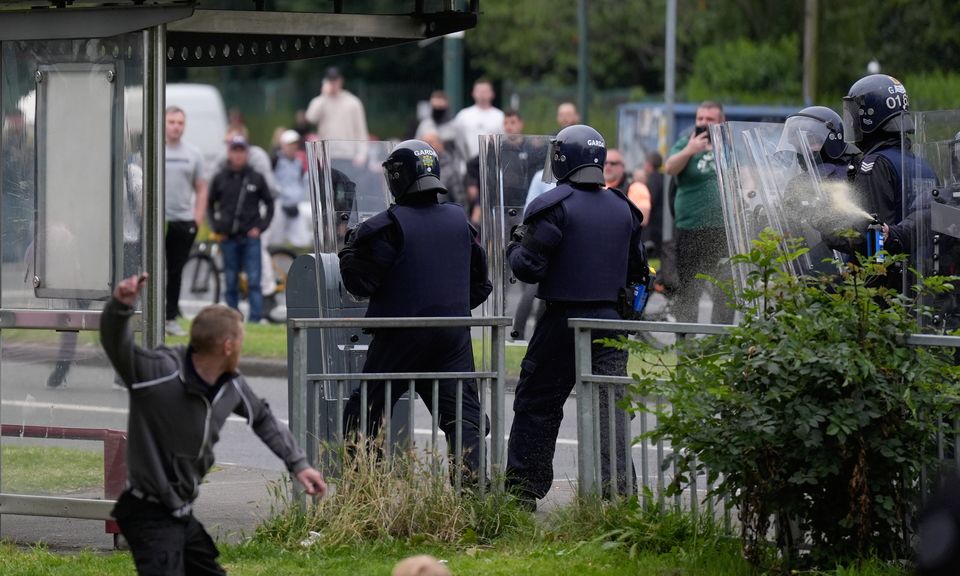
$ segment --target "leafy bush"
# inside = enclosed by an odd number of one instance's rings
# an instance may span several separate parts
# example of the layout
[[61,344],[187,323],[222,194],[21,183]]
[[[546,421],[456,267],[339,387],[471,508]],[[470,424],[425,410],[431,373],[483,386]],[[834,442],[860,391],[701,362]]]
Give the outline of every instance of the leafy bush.
[[[724,285],[744,317],[726,336],[683,340],[677,344],[675,364],[654,366],[644,354],[644,343],[622,340],[615,344],[647,358],[633,388],[635,410],[646,409],[643,396],[662,395],[668,403],[657,415],[659,427],[648,436],[671,441],[678,470],[706,469],[716,495],[725,495],[739,513],[745,552],[753,563],[760,563],[773,518],[777,519],[779,549],[789,563],[829,566],[870,557],[902,558],[909,554],[910,523],[919,494],[921,469],[933,470],[938,463],[931,448],[938,418],[957,405],[958,372],[949,351],[903,345],[902,335],[917,331],[915,315],[928,313],[911,298],[872,284],[897,257],[880,264],[869,261],[848,264],[838,278],[793,277],[781,271],[785,262],[805,252],[766,231],[751,252],[733,259],[751,268],[747,290],[734,296],[730,285]],[[953,289],[946,278],[928,278],[915,287],[918,292],[942,292]],[[692,481],[688,474],[678,475],[668,489],[674,494]],[[664,368],[673,376],[661,382]],[[810,553],[796,553],[801,543]]]

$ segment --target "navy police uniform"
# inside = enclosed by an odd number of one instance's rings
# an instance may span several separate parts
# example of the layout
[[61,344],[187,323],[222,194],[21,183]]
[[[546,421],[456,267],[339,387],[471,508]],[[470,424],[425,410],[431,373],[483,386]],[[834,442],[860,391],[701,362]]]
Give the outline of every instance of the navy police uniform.
[[[426,143],[409,141],[399,145],[390,158],[401,152],[429,150],[432,155],[426,168],[420,156],[411,161],[421,169],[430,168],[430,172],[395,192],[397,203],[361,224],[339,253],[342,281],[347,290],[358,297],[369,297],[367,317],[469,317],[471,309],[484,302],[492,289],[487,273],[486,256],[475,229],[470,225],[461,207],[451,203],[438,203],[437,193],[444,191],[431,175],[436,174],[435,153]],[[469,327],[452,328],[403,328],[375,330],[363,370],[367,373],[404,372],[470,372],[475,370]],[[478,391],[474,380],[464,380],[462,392],[462,442],[465,466],[472,471],[480,470],[479,451],[481,420]],[[438,390],[439,427],[445,433],[451,452],[456,445],[456,380],[440,380]],[[368,386],[368,438],[377,435],[385,403],[385,382],[371,382]],[[344,414],[345,432],[356,431],[361,420],[360,393],[358,389],[349,397]],[[433,381],[416,381],[416,390],[429,409],[433,409]],[[391,406],[408,390],[406,383],[394,382],[391,388]],[[393,174],[385,162],[392,192],[396,186],[390,179]]]
[[[575,383],[575,356],[573,331],[568,325],[569,318],[621,319],[616,307],[620,292],[629,282],[642,281],[649,272],[641,238],[642,215],[620,190],[602,188],[602,173],[598,168],[596,182],[583,183],[590,178],[561,178],[561,184],[532,202],[526,212],[521,230],[507,248],[507,259],[517,278],[528,283],[539,283],[537,296],[546,302],[546,310],[538,322],[522,364],[514,402],[515,414],[508,445],[507,482],[512,492],[528,502],[545,496],[553,481],[553,460],[564,404]],[[626,375],[627,352],[593,344],[593,370],[595,374]],[[589,156],[602,167],[605,154],[600,136],[591,127],[573,126],[560,132],[552,145],[570,136],[566,131],[585,129],[596,136],[589,141],[598,144]],[[627,479],[626,462],[622,461],[623,437],[618,433],[618,491],[625,491]],[[602,466],[605,490],[611,487],[608,466]],[[604,406],[611,399],[604,392],[601,396],[601,421],[607,412]],[[625,415],[619,410],[617,428],[622,430],[628,423]],[[595,338],[613,337],[615,333],[599,331],[593,333]],[[605,453],[609,443],[601,437],[601,450]],[[606,436],[607,424],[601,424],[602,435]],[[632,466],[629,473],[633,483]]]
[[[928,195],[914,193],[915,185],[923,185],[923,181],[935,182],[935,175],[927,165],[922,167],[919,183],[914,178],[915,158],[909,150],[909,140],[904,151],[902,135],[914,132],[914,123],[908,111],[908,98],[905,87],[895,78],[882,74],[873,74],[862,78],[853,84],[843,100],[845,131],[865,151],[854,178],[854,185],[862,207],[890,228],[883,248],[891,254],[910,253],[912,249],[912,239],[919,219],[929,217],[929,207],[923,205]],[[888,272],[885,282],[890,288],[901,290],[903,283],[902,266],[897,264]],[[865,239],[853,248],[857,252],[866,253]]]

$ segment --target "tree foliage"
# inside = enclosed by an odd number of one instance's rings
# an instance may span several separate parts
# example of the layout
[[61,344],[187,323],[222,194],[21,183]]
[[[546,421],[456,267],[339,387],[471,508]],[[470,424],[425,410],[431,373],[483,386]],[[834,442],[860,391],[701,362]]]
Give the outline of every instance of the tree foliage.
[[702,48],[697,54],[686,88],[687,98],[692,101],[715,100],[723,102],[737,101],[743,104],[766,104],[774,102],[783,103],[800,100],[801,86],[801,70],[795,65],[800,50],[800,44],[796,35],[790,35],[771,42],[754,42],[744,37],[725,43]]
[[[804,16],[802,2],[770,2],[762,0],[679,0],[677,19],[677,84],[681,99],[697,100],[700,94],[728,94],[730,103],[758,101],[754,87],[760,85],[767,103],[795,102],[801,99],[802,47]],[[901,78],[928,73],[949,72],[960,55],[960,39],[953,24],[960,20],[960,3],[944,0],[919,3],[903,0],[866,0],[855,3],[819,3],[817,67],[818,100],[830,104],[844,94],[851,84],[866,73],[866,64],[876,58],[885,72]],[[578,37],[576,2],[484,0],[479,25],[466,35],[471,67],[494,79],[570,86],[576,83]],[[591,84],[598,89],[639,86],[649,95],[663,92],[666,0],[589,0],[589,59]],[[774,49],[766,54],[775,59],[777,68],[790,67],[787,75],[771,78],[769,67],[762,61],[763,49]],[[711,62],[707,73],[699,63]],[[789,37],[797,46],[784,46]],[[729,91],[739,84],[743,90]]]

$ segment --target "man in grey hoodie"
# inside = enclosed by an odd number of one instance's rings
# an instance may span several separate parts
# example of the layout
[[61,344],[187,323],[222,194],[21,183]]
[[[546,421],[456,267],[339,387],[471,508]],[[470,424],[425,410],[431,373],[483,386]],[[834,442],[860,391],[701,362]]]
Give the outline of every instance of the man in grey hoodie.
[[274,417],[266,401],[256,396],[237,369],[245,333],[241,313],[220,304],[203,308],[191,325],[189,346],[143,349],[135,344],[128,322],[146,275],[121,280],[102,314],[100,335],[104,349],[131,395],[128,422],[128,485],[112,512],[129,544],[139,574],[226,574],[217,562],[218,550],[200,522],[191,513],[202,479],[214,463],[213,445],[218,441],[221,428],[231,413],[240,415],[267,446],[278,456],[310,495],[323,495],[327,488],[321,473],[311,467],[287,428]]

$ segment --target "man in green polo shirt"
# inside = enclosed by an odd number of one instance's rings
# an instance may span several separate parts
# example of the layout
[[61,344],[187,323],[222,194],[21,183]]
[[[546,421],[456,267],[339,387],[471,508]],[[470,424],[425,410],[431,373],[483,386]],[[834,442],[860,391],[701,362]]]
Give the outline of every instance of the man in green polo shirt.
[[[711,100],[700,104],[696,112],[695,131],[680,138],[672,148],[664,166],[666,172],[676,179],[675,211],[677,266],[679,284],[674,309],[677,320],[681,322],[697,322],[700,294],[705,285],[695,279],[698,272],[721,278],[730,274],[727,265],[721,266],[721,259],[728,257],[727,244],[716,171],[714,152],[707,129],[709,125],[721,123],[725,120],[722,105]],[[733,323],[733,312],[726,304],[722,291],[714,288],[712,292],[713,305],[711,323]]]

